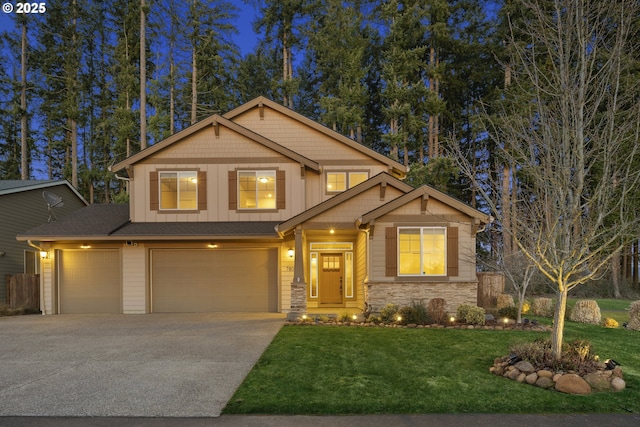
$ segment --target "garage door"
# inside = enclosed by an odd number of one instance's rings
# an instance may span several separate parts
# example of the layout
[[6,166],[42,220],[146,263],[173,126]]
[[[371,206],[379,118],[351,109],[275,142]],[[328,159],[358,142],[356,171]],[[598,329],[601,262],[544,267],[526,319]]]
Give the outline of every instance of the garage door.
[[57,252],[60,313],[68,314],[81,313],[121,313],[120,287],[121,273],[120,268],[119,253],[118,249],[108,250],[92,250],[63,250]]
[[152,311],[156,313],[167,312],[276,312],[278,299],[277,295],[277,249],[209,250],[178,250],[152,249],[151,254],[152,284],[151,288],[152,298]]

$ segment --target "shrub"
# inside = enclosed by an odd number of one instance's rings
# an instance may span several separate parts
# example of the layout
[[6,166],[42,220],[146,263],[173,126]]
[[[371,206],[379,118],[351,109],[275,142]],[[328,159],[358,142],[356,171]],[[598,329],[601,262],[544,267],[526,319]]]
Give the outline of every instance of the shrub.
[[514,319],[514,321],[517,317],[517,307],[513,306],[508,306],[502,308],[498,310],[498,314],[500,318],[505,318]]
[[381,309],[380,314],[381,321],[384,323],[391,323],[395,322],[398,312],[400,308],[397,304],[388,304],[383,308]]
[[631,304],[629,310],[629,315],[630,319],[628,323],[627,328],[638,331],[640,331],[640,301],[636,301]]
[[530,305],[526,300],[523,304],[522,309],[522,314],[527,314],[530,310],[531,309]]
[[578,300],[575,305],[570,316],[570,320],[576,322],[580,323],[593,324],[599,324],[601,321],[601,315],[599,307],[595,300]]
[[446,303],[445,299],[441,298],[434,298],[429,301],[427,308],[427,312],[430,318],[434,323],[443,324],[447,321]]
[[597,371],[597,364],[596,357],[593,352],[590,342],[585,340],[579,340],[563,343],[560,360],[556,360],[553,354],[551,344],[551,340],[547,338],[541,338],[532,342],[520,343],[511,346],[510,352],[531,363],[537,369],[549,369],[559,371],[567,371],[572,370],[581,375]]
[[548,298],[535,298],[533,301],[532,310],[532,314],[537,316],[546,317],[553,317],[553,306],[552,299]]
[[615,319],[611,318],[605,318],[603,325],[606,328],[618,328],[619,324]]
[[513,297],[509,294],[499,294],[497,297],[496,308],[499,310],[506,307],[515,306]]
[[485,325],[485,312],[484,308],[479,307],[470,305],[463,304],[458,307],[457,312],[457,318],[461,321],[468,324],[475,325]]
[[411,324],[424,324],[428,323],[427,309],[421,301],[412,301],[411,306],[405,306],[400,309],[397,314],[401,316],[401,319],[400,323],[404,325]]

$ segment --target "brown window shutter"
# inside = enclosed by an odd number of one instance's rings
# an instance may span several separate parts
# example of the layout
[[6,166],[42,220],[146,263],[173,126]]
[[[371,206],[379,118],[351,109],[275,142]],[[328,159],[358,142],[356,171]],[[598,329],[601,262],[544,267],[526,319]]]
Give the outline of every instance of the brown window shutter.
[[157,171],[150,172],[149,181],[150,206],[150,210],[155,211],[159,210],[159,185],[158,180],[159,180]]
[[286,198],[285,175],[285,170],[276,170],[276,209],[286,209],[286,201],[285,203]]
[[385,276],[390,277],[397,277],[397,227],[386,227],[385,230],[385,244],[386,258],[385,262],[386,270]]
[[198,210],[207,210],[207,175],[206,171],[197,171],[197,183],[198,189],[197,187],[198,199]]
[[229,206],[229,210],[237,210],[237,171],[228,171],[228,180]]
[[458,243],[458,227],[447,227],[447,276],[459,276],[458,260],[459,262]]

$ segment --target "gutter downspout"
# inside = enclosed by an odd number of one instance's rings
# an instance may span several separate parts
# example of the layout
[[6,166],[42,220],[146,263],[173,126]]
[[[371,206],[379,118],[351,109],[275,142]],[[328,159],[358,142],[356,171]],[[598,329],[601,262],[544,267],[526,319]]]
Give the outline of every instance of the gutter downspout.
[[[43,316],[46,312],[44,296],[44,279],[42,271],[40,271],[40,278],[39,282],[40,286],[40,308]],[[28,245],[38,250],[37,256],[40,257],[40,251],[41,252],[46,250],[34,244],[31,240],[27,240]],[[39,264],[41,270],[42,270],[42,263]]]

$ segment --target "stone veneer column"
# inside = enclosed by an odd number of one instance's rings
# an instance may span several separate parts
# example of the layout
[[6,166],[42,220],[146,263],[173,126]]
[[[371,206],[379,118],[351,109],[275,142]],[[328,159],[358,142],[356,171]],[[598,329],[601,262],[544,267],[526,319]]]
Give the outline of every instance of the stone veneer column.
[[295,320],[306,311],[307,306],[306,297],[306,284],[304,272],[303,257],[303,231],[299,226],[294,232],[295,239],[294,270],[293,280],[291,283],[291,307],[290,312],[287,317],[288,320]]

